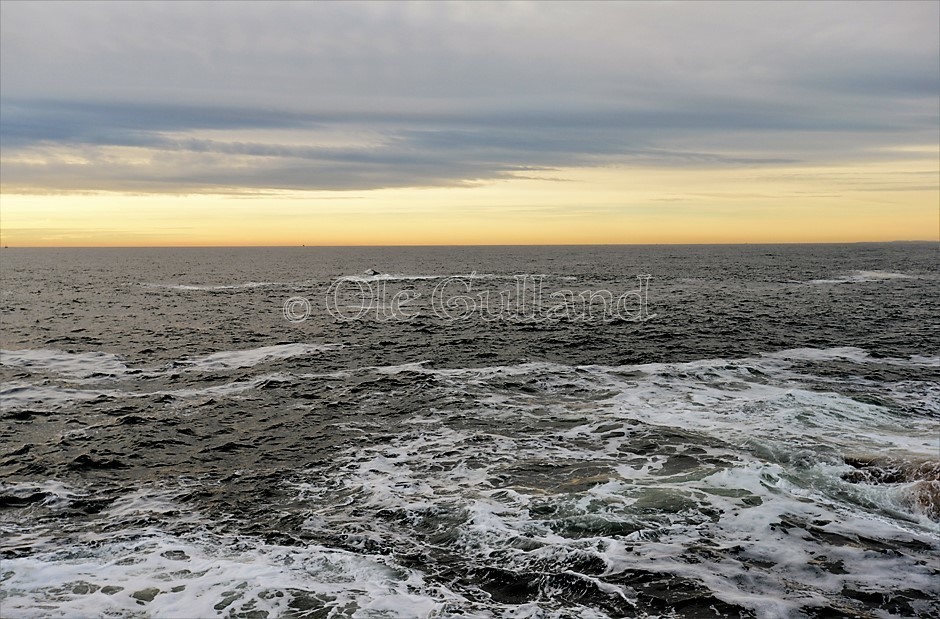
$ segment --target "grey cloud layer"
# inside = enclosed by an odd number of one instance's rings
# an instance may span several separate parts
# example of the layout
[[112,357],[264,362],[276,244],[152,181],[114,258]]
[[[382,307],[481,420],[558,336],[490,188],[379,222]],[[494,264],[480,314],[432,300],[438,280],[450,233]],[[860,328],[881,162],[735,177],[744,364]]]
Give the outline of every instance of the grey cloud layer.
[[[451,185],[573,165],[731,166],[852,161],[881,156],[892,147],[935,143],[940,137],[940,46],[938,2],[862,4],[513,3],[341,4],[156,3],[56,4],[3,3],[0,109],[4,185],[15,190],[119,189],[141,191],[202,191],[256,189],[369,189],[378,187]],[[370,143],[337,144],[321,138],[325,135],[370,133]]]

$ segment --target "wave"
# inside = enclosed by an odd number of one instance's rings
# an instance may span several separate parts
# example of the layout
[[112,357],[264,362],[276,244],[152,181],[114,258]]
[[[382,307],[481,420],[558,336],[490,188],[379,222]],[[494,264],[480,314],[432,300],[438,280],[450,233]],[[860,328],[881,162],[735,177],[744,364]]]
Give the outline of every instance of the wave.
[[903,459],[880,456],[852,456],[844,458],[846,463],[852,469],[841,474],[841,479],[852,483],[893,487],[896,500],[904,507],[922,514],[935,521],[940,522],[940,460],[921,460]]
[[232,397],[245,392],[278,384],[291,384],[295,381],[291,375],[280,373],[271,373],[245,379],[204,387],[185,388],[169,390],[161,390],[150,392],[143,392],[127,393],[127,397],[167,396],[184,399],[204,397]]
[[916,277],[908,274],[877,270],[872,271],[856,270],[848,273],[831,278],[810,280],[804,283],[815,284],[840,284],[849,283],[878,282],[902,279],[916,279]]
[[288,343],[248,349],[221,351],[204,356],[180,360],[162,368],[130,370],[120,356],[103,352],[71,353],[55,350],[32,350],[2,351],[0,358],[2,365],[58,375],[70,384],[56,384],[44,378],[38,381],[5,381],[0,392],[0,405],[7,411],[33,410],[37,412],[55,410],[74,402],[94,400],[98,398],[133,398],[159,396],[186,398],[206,396],[231,396],[281,381],[294,381],[295,377],[283,374],[271,373],[216,385],[168,390],[128,390],[72,387],[71,384],[97,384],[106,379],[133,377],[141,383],[147,380],[164,378],[176,374],[180,369],[210,373],[250,368],[261,364],[337,350],[344,346],[337,344],[320,344]]
[[0,350],[0,365],[50,372],[73,378],[103,378],[123,376],[129,370],[119,355],[98,351],[74,353],[51,349],[22,349],[20,350]]
[[762,357],[789,360],[800,360],[816,362],[835,361],[833,360],[846,361],[857,364],[872,364],[893,365],[911,367],[923,366],[934,367],[940,366],[940,355],[931,356],[927,355],[913,355],[906,359],[887,357],[873,357],[865,350],[855,347],[836,347],[824,349],[808,348],[789,349],[768,353],[762,353]]
[[[90,382],[86,379],[102,379],[124,377],[132,372],[121,355],[100,351],[93,351],[77,353],[51,349],[21,349],[17,350],[0,350],[0,365],[59,375],[66,378],[79,379],[75,382]],[[198,357],[180,360],[173,363],[173,368],[182,365],[205,371],[224,370],[252,367],[261,363],[340,349],[344,345],[327,343],[323,344],[285,343],[248,349],[221,351]],[[153,368],[145,370],[138,368],[133,371],[147,377],[158,376],[165,372]]]
[[299,282],[245,282],[236,284],[205,285],[193,284],[174,284],[142,283],[141,285],[152,288],[160,288],[172,290],[191,291],[216,291],[231,290],[248,289],[264,287],[289,286],[296,286]]
[[[318,469],[294,485],[298,501],[316,510],[304,527],[316,533],[338,535],[354,544],[366,531],[416,552],[431,547],[473,578],[452,577],[451,583],[480,588],[498,599],[515,582],[514,602],[536,606],[551,590],[608,610],[603,616],[641,615],[663,603],[644,583],[684,592],[685,609],[722,610],[733,616],[743,608],[764,617],[792,616],[806,609],[826,609],[830,598],[864,578],[902,595],[906,590],[937,591],[933,571],[922,560],[940,548],[928,525],[910,530],[896,521],[832,499],[847,486],[820,464],[800,473],[691,430],[684,433],[634,423],[615,414],[575,423],[561,434],[538,432],[534,423],[523,433],[506,432],[507,424],[481,424],[482,419],[501,417],[484,405],[475,412],[475,427],[458,428],[433,415],[409,421],[410,428],[385,444],[362,448],[354,447],[338,456],[328,472]],[[889,543],[909,544],[909,553],[889,556],[878,549]],[[571,577],[564,582],[550,576],[561,573]],[[560,410],[544,411],[557,419]]]
[[346,280],[367,282],[382,281],[433,280],[455,278],[467,281],[474,279],[504,279],[511,280],[524,277],[530,281],[534,278],[560,279],[566,281],[576,281],[580,278],[576,276],[549,274],[507,274],[475,273],[440,275],[408,274],[376,273],[359,275],[345,276],[341,278]]
[[351,281],[369,282],[382,281],[417,280],[432,280],[445,278],[449,276],[435,275],[421,275],[395,274],[377,273],[375,274],[370,274],[346,276],[342,276],[340,279]]
[[5,411],[19,411],[27,409],[33,411],[49,411],[77,401],[86,401],[104,397],[128,396],[125,392],[78,389],[40,383],[12,382],[4,384],[0,392],[0,406]]
[[165,397],[187,400],[204,397],[235,397],[243,393],[277,384],[293,384],[294,377],[284,374],[272,373],[210,386],[148,391],[133,391],[78,389],[41,383],[25,383],[21,382],[6,384],[0,392],[0,404],[4,411],[14,412],[15,417],[17,411],[46,412],[57,410],[76,402],[104,399]]
[[[471,414],[501,426],[523,424],[537,426],[546,416],[557,421],[589,419],[579,427],[615,426],[610,437],[600,434],[598,451],[581,455],[585,461],[622,452],[630,442],[629,424],[688,434],[690,443],[715,441],[736,453],[749,453],[786,465],[843,467],[825,474],[834,493],[841,492],[840,476],[845,465],[839,454],[884,453],[909,461],[936,461],[936,414],[940,414],[933,383],[923,380],[872,383],[863,378],[823,377],[808,372],[798,361],[842,360],[861,365],[860,374],[866,374],[865,364],[890,364],[918,370],[935,366],[928,358],[873,358],[857,347],[828,349],[793,349],[743,359],[710,359],[681,363],[663,363],[617,366],[574,366],[545,362],[471,368],[435,368],[424,362],[346,370],[331,376],[358,374],[393,376],[421,375],[432,378],[433,394],[442,400],[462,399],[478,403]],[[848,379],[859,389],[870,388],[879,399],[867,399],[862,393],[839,391]],[[441,419],[424,414],[414,416],[414,423],[435,425]],[[586,439],[594,433],[585,428],[580,435]],[[315,374],[301,374],[300,379],[321,377]],[[911,414],[912,409],[928,414]]]
[[[536,363],[474,368],[435,368],[426,362],[351,368],[330,376],[405,380],[414,373],[427,404],[393,419],[397,430],[378,441],[346,440],[312,469],[292,469],[282,485],[284,503],[269,506],[235,539],[230,523],[219,524],[153,489],[127,494],[102,509],[89,528],[51,532],[31,522],[4,521],[5,610],[13,615],[120,614],[136,611],[161,616],[244,614],[257,609],[275,616],[303,610],[343,616],[454,616],[553,616],[552,600],[567,600],[558,617],[658,616],[680,595],[684,612],[777,616],[822,615],[837,608],[861,612],[870,591],[885,591],[910,614],[929,614],[940,591],[931,561],[940,550],[932,509],[936,504],[936,424],[899,407],[855,399],[806,370],[805,360],[840,360],[861,366],[884,363],[858,348],[793,349],[748,358],[615,366]],[[14,509],[67,509],[79,492],[25,486],[0,492]],[[206,388],[167,391],[181,397],[256,388],[264,381],[282,381],[297,389],[323,375],[282,373],[260,376]],[[269,358],[267,352],[307,354],[300,344],[239,351],[206,364],[224,369]],[[353,418],[330,421],[335,432],[362,431]],[[285,546],[257,531],[269,530],[303,542]],[[922,371],[919,358],[888,360]],[[280,501],[265,494],[238,500]],[[292,516],[269,524],[274,511]]]
[[[4,564],[4,612],[15,617],[129,616],[190,617],[235,616],[285,616],[302,610],[325,616],[356,610],[358,615],[407,618],[434,615],[442,609],[448,592],[426,586],[420,573],[394,564],[390,559],[315,545],[281,546],[244,535],[229,535],[214,531],[210,520],[173,500],[171,492],[147,489],[118,498],[96,516],[97,533],[60,530],[56,527],[8,525],[3,538]],[[51,508],[55,499],[63,509],[89,495],[86,491],[37,485],[33,492],[48,495],[42,506]],[[28,556],[19,556],[18,548],[30,548]],[[17,494],[30,494],[30,488],[18,488]]]
[[180,361],[182,364],[201,371],[217,371],[251,367],[266,362],[316,354],[322,352],[337,350],[344,347],[340,344],[318,344],[288,343],[249,349],[222,351],[192,359]]

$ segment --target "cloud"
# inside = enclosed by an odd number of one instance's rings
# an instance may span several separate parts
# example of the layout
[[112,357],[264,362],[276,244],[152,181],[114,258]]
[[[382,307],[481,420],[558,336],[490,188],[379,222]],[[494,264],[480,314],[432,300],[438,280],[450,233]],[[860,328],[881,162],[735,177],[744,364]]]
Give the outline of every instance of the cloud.
[[0,121],[4,191],[126,190],[164,192],[252,191],[274,189],[352,189],[458,185],[574,166],[612,165],[690,167],[844,163],[884,156],[892,148],[936,143],[940,136],[940,37],[935,27],[940,15],[938,3],[834,3],[465,3],[175,3],[2,3]]
[[3,144],[8,147],[24,146],[34,142],[61,142],[139,145],[141,136],[178,131],[259,128],[296,128],[309,123],[311,119],[304,115],[273,110],[240,108],[229,106],[194,106],[182,104],[162,105],[139,103],[127,104],[5,99],[0,104]]

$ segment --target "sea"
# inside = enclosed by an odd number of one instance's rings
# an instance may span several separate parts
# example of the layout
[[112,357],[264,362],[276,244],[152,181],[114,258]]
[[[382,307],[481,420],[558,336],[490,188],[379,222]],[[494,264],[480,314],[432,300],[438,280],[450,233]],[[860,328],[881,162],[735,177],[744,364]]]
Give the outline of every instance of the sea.
[[579,246],[4,249],[0,251],[0,611],[1,617],[331,618],[940,617],[940,277],[937,243]]

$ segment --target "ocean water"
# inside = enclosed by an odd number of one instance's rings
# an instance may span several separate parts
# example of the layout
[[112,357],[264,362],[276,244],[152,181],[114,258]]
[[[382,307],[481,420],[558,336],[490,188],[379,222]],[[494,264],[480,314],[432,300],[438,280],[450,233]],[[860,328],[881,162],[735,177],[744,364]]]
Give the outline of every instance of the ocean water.
[[[142,249],[0,249],[0,379],[0,614],[4,617],[566,617],[940,617],[940,280],[937,244],[581,247]],[[533,312],[536,299],[574,301],[594,293],[592,304]],[[626,299],[619,315],[605,314],[603,290]]]

